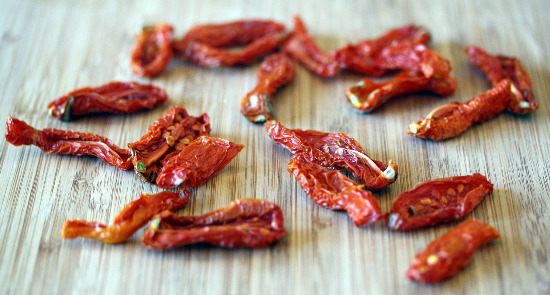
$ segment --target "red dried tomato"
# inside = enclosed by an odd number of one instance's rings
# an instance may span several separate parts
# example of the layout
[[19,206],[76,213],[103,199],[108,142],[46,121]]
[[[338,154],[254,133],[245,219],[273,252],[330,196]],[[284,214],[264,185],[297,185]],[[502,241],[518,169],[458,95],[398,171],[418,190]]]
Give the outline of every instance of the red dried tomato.
[[92,113],[113,113],[120,114],[137,112],[144,109],[151,109],[167,100],[167,95],[164,89],[151,85],[140,84],[133,82],[113,82],[97,87],[87,87],[73,91],[53,101],[48,105],[48,109],[51,115],[55,118],[64,121],[70,121],[76,117]]
[[427,30],[421,27],[413,25],[407,25],[389,31],[382,36],[376,39],[370,39],[361,41],[354,45],[348,44],[343,48],[331,52],[330,58],[338,63],[339,67],[362,74],[372,76],[380,76],[387,72],[387,70],[379,67],[373,59],[379,54],[381,50],[395,43],[400,42],[415,44],[427,44],[430,40],[430,36]]
[[[249,64],[254,62],[263,56],[276,50],[279,45],[286,40],[287,34],[283,32],[285,28],[284,25],[271,21],[259,20],[245,20],[221,24],[211,24],[194,26],[182,39],[172,42],[172,46],[177,54],[186,60],[195,64],[206,67],[244,65]],[[240,45],[247,45],[243,49],[235,51],[226,48]]]
[[512,83],[511,88],[511,99],[506,110],[519,114],[526,114],[535,111],[539,105],[535,99],[532,90],[532,84],[530,76],[521,64],[520,60],[516,58],[500,55],[494,56],[489,54],[479,47],[471,46],[466,48],[466,52],[470,60],[480,71],[484,73],[494,88],[502,79],[510,79]]
[[272,119],[272,96],[278,88],[291,82],[295,75],[295,68],[293,63],[283,54],[272,54],[261,63],[258,73],[258,82],[254,89],[248,93],[241,101],[241,112],[250,122],[264,122]]
[[189,191],[185,190],[181,190],[177,192],[166,191],[152,195],[146,194],[141,195],[140,198],[129,203],[125,207],[115,218],[112,226],[106,226],[100,222],[79,220],[73,220],[65,222],[62,231],[62,237],[66,239],[85,238],[95,239],[107,244],[121,243],[125,241],[148,222],[154,215],[166,210],[176,210],[185,206],[189,201]]
[[456,274],[470,262],[473,257],[473,252],[493,239],[497,239],[500,235],[496,229],[487,224],[475,219],[470,219],[460,224],[439,238],[431,242],[421,253],[417,254],[413,262],[406,275],[409,279],[417,281],[421,283],[437,283]]
[[333,169],[347,169],[363,184],[370,189],[381,189],[394,182],[398,174],[398,169],[397,164],[390,160],[389,165],[386,165],[380,161],[374,160],[367,156],[357,141],[344,133],[329,133],[313,130],[289,129],[280,124],[273,121],[267,121],[265,125],[268,135],[278,144],[295,154],[303,154],[309,160],[326,168]]
[[170,24],[162,23],[156,25],[144,27],[142,33],[136,36],[136,44],[131,57],[131,64],[133,72],[141,76],[148,77],[154,77],[162,73],[167,66],[172,56],[171,40],[173,32],[173,28]]
[[397,42],[381,50],[379,54],[375,58],[374,62],[376,66],[387,70],[402,69],[419,72],[422,72],[426,77],[431,78],[431,77],[440,78],[448,76],[452,68],[449,61],[441,57],[437,51],[429,49],[429,48],[422,44],[416,44],[408,42]]
[[286,42],[284,43],[282,48],[283,52],[296,60],[302,64],[311,71],[316,74],[326,78],[332,77],[337,73],[338,65],[324,54],[319,48],[307,30],[302,20],[297,16],[293,17],[294,27],[294,31]]
[[433,77],[429,78],[418,72],[404,71],[397,75],[393,80],[376,83],[370,79],[366,78],[362,80],[356,85],[348,89],[346,93],[347,98],[354,108],[363,112],[370,112],[377,108],[394,97],[406,94],[422,91],[431,91],[437,94],[445,96],[454,93],[456,86],[456,80],[448,75],[440,78]]
[[287,38],[287,34],[278,33],[274,33],[262,37],[254,41],[244,48],[237,51],[230,51],[226,49],[215,48],[209,45],[197,42],[190,42],[182,57],[186,60],[200,66],[207,67],[228,66],[245,65],[250,64],[262,57],[273,52]]
[[401,193],[394,202],[391,210],[387,217],[389,228],[395,230],[410,230],[433,225],[444,222],[448,222],[460,219],[474,209],[484,197],[487,194],[493,190],[493,184],[488,181],[486,177],[476,172],[475,174],[466,176],[458,176],[433,180],[418,185],[412,190]]
[[148,182],[156,183],[156,179],[163,167],[167,162],[178,154],[195,139],[201,136],[209,136],[210,130],[209,116],[205,113],[198,117],[190,116],[183,107],[173,106],[167,114],[157,120],[150,126],[146,135],[136,142],[128,144],[129,149],[132,154],[132,163],[137,174]]
[[169,211],[165,211],[153,219],[150,226],[144,233],[142,241],[146,247],[157,250],[163,250],[199,243],[207,243],[221,247],[234,248],[241,247],[258,248],[267,246],[282,238],[286,233],[283,226],[283,217],[281,209],[275,204],[260,199],[243,199],[235,201],[220,209],[200,216],[176,216]]
[[251,20],[243,20],[219,24],[208,24],[196,25],[191,28],[182,39],[173,41],[172,46],[175,52],[181,55],[185,53],[190,43],[195,42],[218,48],[222,48],[235,46],[246,45],[262,37],[276,33],[282,32],[286,29],[284,25],[270,20],[263,20],[253,19]]
[[18,119],[10,116],[7,121],[6,140],[15,146],[24,145],[35,145],[49,154],[69,154],[77,156],[90,155],[98,157],[110,165],[123,170],[131,169],[132,165],[130,161],[130,152],[117,146],[109,139],[95,134],[89,133],[79,132],[71,130],[59,130],[52,128],[38,130]]
[[327,171],[320,166],[310,161],[302,154],[297,154],[292,157],[288,166],[288,171],[294,175],[305,192],[316,204],[331,210],[346,210],[349,215],[356,226],[359,226],[379,220],[383,217],[378,202],[373,197],[370,191],[363,190],[363,186],[356,183],[338,171]]
[[201,136],[192,142],[175,156],[168,159],[160,171],[156,180],[156,184],[161,188],[173,188],[181,184],[183,187],[194,188],[200,186],[224,168],[245,146],[236,144],[226,140],[216,138]]
[[409,125],[408,134],[421,138],[427,138],[436,141],[442,140],[454,137],[459,135],[472,125],[483,122],[492,118],[504,110],[510,101],[511,92],[510,88],[511,84],[509,80],[505,79],[490,90],[478,96],[463,104],[456,102],[439,107],[430,112],[427,117]]

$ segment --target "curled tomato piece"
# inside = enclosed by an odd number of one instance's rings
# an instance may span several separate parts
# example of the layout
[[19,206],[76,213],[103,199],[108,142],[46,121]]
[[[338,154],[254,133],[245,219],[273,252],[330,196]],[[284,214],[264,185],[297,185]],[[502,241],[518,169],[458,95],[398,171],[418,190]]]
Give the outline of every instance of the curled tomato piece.
[[441,57],[437,51],[433,50],[422,44],[416,44],[408,42],[397,42],[381,50],[379,54],[376,57],[374,62],[379,67],[386,70],[401,69],[419,72],[423,73],[428,78],[434,77],[437,78],[448,76],[452,68],[449,61]]
[[[244,20],[220,24],[209,24],[193,26],[187,34],[181,39],[172,42],[172,46],[177,55],[194,64],[205,67],[227,66],[246,65],[254,62],[263,56],[276,50],[279,45],[286,40],[287,34],[283,32],[285,28],[284,25],[272,21],[262,20]],[[239,50],[229,50],[228,47],[241,46],[247,45]]]
[[500,55],[494,56],[489,54],[480,47],[470,46],[465,49],[469,59],[480,71],[484,73],[494,88],[502,79],[509,79],[512,83],[511,87],[512,92],[512,96],[507,108],[508,111],[518,114],[526,114],[535,111],[539,105],[535,99],[532,90],[532,84],[530,76],[521,64],[520,60],[516,58]]
[[235,46],[246,45],[262,37],[276,33],[282,32],[286,29],[284,25],[273,21],[267,20],[252,19],[250,20],[243,20],[219,24],[208,24],[194,25],[186,34],[182,39],[172,41],[172,47],[177,54],[183,54],[188,48],[189,43],[195,42],[218,48],[222,48]]
[[333,169],[348,169],[367,189],[380,189],[384,188],[396,180],[398,173],[398,168],[397,164],[390,160],[388,165],[368,157],[356,140],[344,133],[329,133],[313,130],[289,129],[283,126],[280,122],[268,121],[265,125],[268,135],[278,144],[295,154],[302,154],[309,160],[326,168]]
[[393,29],[377,39],[369,39],[361,41],[356,44],[348,44],[342,48],[331,52],[330,58],[338,63],[339,67],[347,69],[351,71],[366,75],[379,77],[388,71],[379,67],[374,60],[377,55],[385,48],[395,43],[400,42],[415,44],[425,44],[429,42],[431,38],[427,30],[421,27],[417,26],[411,24]]
[[261,64],[258,73],[258,82],[254,89],[248,93],[241,101],[241,112],[250,122],[264,122],[272,119],[272,96],[278,88],[292,81],[295,75],[295,68],[293,63],[283,54],[272,54],[265,59]]
[[406,275],[409,279],[417,281],[424,284],[429,283],[434,284],[453,276],[466,266],[471,260],[475,251],[490,241],[499,238],[500,234],[496,229],[487,224],[475,219],[470,219],[460,224],[442,236],[428,244],[425,249],[416,256]]
[[95,134],[89,133],[79,132],[71,130],[60,130],[52,128],[48,128],[41,130],[37,130],[23,121],[10,116],[6,122],[7,128],[5,136],[7,141],[16,146],[23,145],[35,145],[44,151],[49,154],[69,154],[77,156],[90,155],[98,157],[110,165],[123,170],[127,170],[131,169],[132,165],[130,161],[130,153],[127,149],[123,149],[114,144],[110,139]]
[[149,128],[147,133],[141,139],[136,142],[127,145],[132,155],[131,159],[135,170],[138,175],[148,182],[155,184],[157,176],[168,161],[177,155],[188,145],[197,138],[201,136],[208,136],[210,132],[210,127],[209,116],[205,113],[198,117],[190,116],[183,107],[173,106],[167,114],[157,120]]
[[282,48],[283,52],[299,62],[312,72],[322,77],[328,78],[332,77],[337,73],[338,65],[324,54],[319,48],[309,33],[303,22],[299,16],[295,16],[293,19],[294,25],[294,31],[286,42],[284,43]]
[[62,237],[66,239],[85,238],[95,239],[108,244],[122,243],[132,236],[138,230],[146,224],[154,215],[166,210],[176,210],[185,206],[189,201],[189,191],[185,190],[176,192],[166,191],[152,195],[146,194],[141,195],[140,198],[129,203],[125,207],[114,219],[113,225],[107,227],[103,223],[78,220],[73,220],[65,222],[62,231]]
[[348,89],[346,93],[347,98],[354,108],[362,112],[370,112],[379,107],[394,97],[406,94],[422,91],[430,91],[440,95],[450,95],[456,90],[456,80],[448,75],[441,78],[437,78],[433,77],[429,78],[418,72],[404,71],[397,75],[393,80],[377,83],[367,78],[363,79],[356,85]]
[[167,66],[172,56],[171,40],[173,32],[173,27],[168,24],[163,23],[155,25],[144,27],[142,33],[136,36],[136,43],[131,58],[131,64],[133,72],[141,76],[148,77],[154,77],[162,73]]
[[236,144],[226,140],[211,137],[201,136],[192,142],[179,153],[167,161],[160,172],[156,180],[157,185],[162,188],[173,188],[181,184],[185,187],[192,188],[200,186],[224,168],[245,146]]
[[206,67],[229,66],[245,65],[250,64],[262,57],[273,52],[287,37],[287,35],[282,33],[274,33],[259,38],[255,40],[243,49],[235,51],[230,51],[226,49],[216,48],[206,44],[198,42],[190,42],[182,57],[186,60],[200,66]]
[[297,154],[292,157],[288,166],[288,171],[294,175],[305,192],[315,203],[325,208],[333,210],[346,210],[355,225],[359,226],[379,220],[383,217],[378,203],[370,191],[363,190],[363,185],[359,185],[339,171],[327,171],[320,166],[310,161],[302,154]]
[[199,243],[206,243],[222,247],[231,248],[245,247],[252,248],[258,248],[267,246],[282,238],[286,233],[283,224],[283,217],[281,209],[275,204],[260,199],[243,199],[237,200],[222,208],[200,216],[184,216],[178,217],[169,211],[165,211],[156,216],[144,233],[142,242],[146,247],[156,250],[163,250]]
[[48,105],[48,109],[51,116],[62,121],[70,121],[77,117],[92,113],[113,113],[117,114],[132,113],[145,109],[151,109],[167,100],[167,95],[164,89],[151,85],[140,84],[133,82],[113,82],[97,87],[87,87],[75,90],[53,101]]
[[412,190],[401,193],[394,202],[391,210],[387,218],[389,228],[395,230],[410,230],[433,225],[444,222],[448,222],[460,219],[474,209],[488,193],[493,190],[493,184],[488,181],[486,177],[476,172],[475,174],[466,176],[458,176],[433,180],[418,185]]
[[511,84],[509,80],[505,79],[488,91],[476,97],[465,103],[460,103],[456,102],[439,107],[430,112],[426,118],[420,120],[416,123],[411,123],[407,132],[410,135],[421,138],[425,138],[438,141],[454,137],[459,135],[474,124],[483,122],[490,119],[505,110],[510,100],[511,92]]

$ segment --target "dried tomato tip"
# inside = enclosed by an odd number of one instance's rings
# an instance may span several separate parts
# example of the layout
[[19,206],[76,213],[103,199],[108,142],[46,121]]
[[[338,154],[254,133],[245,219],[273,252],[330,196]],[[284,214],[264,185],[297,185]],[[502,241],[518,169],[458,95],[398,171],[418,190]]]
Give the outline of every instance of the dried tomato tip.
[[321,51],[307,30],[304,23],[298,15],[293,18],[294,27],[294,31],[282,47],[283,52],[299,62],[312,72],[322,77],[329,78],[335,76],[338,70],[338,65]]

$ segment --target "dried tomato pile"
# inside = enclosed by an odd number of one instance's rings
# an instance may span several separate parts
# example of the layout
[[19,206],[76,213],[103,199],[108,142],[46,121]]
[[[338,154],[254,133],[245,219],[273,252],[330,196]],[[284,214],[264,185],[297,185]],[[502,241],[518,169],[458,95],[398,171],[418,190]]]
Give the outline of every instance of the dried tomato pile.
[[[457,82],[450,74],[452,65],[436,51],[426,47],[431,38],[426,29],[412,25],[396,28],[375,39],[362,40],[326,54],[319,49],[302,20],[296,16],[293,20],[293,31],[287,33],[284,25],[270,20],[244,20],[221,24],[194,25],[181,39],[173,39],[173,26],[165,23],[147,27],[138,35],[131,59],[132,70],[140,76],[154,77],[162,73],[173,57],[204,67],[249,65],[261,59],[256,86],[245,95],[240,104],[240,112],[251,122],[264,123],[268,136],[293,154],[287,168],[309,197],[317,204],[330,210],[345,210],[356,226],[382,221],[391,230],[412,230],[458,220],[472,211],[493,189],[493,184],[480,174],[443,178],[425,182],[398,195],[389,213],[383,213],[371,190],[384,189],[398,178],[398,165],[390,160],[387,164],[370,158],[355,139],[344,133],[330,133],[314,130],[290,129],[273,120],[272,101],[277,89],[291,82],[296,74],[294,60],[321,77],[332,78],[342,69],[366,76],[379,77],[392,71],[401,71],[391,79],[378,83],[366,77],[347,90],[345,96],[352,107],[362,112],[372,112],[390,99],[409,93],[428,91],[443,96],[454,94]],[[93,155],[122,170],[134,170],[138,176],[162,189],[175,189],[150,195],[144,194],[128,204],[115,218],[112,225],[80,220],[66,221],[61,235],[68,239],[83,237],[110,243],[123,243],[139,229],[149,223],[141,241],[147,248],[162,250],[197,243],[208,243],[223,247],[264,247],[285,236],[282,211],[277,205],[261,199],[241,199],[215,211],[199,216],[177,216],[173,212],[189,203],[190,189],[201,186],[225,167],[245,146],[210,136],[210,119],[208,115],[190,116],[184,107],[173,106],[168,113],[155,121],[142,138],[122,149],[107,138],[95,134],[50,128],[38,130],[15,118],[8,117],[6,139],[14,145],[35,145],[49,154]],[[493,88],[464,103],[455,102],[435,109],[423,119],[409,125],[408,134],[437,141],[457,136],[474,124],[488,120],[505,110],[523,115],[538,109],[529,76],[517,58],[490,55],[480,48],[471,46],[465,49],[470,61],[486,75]],[[54,118],[68,122],[82,115],[92,116],[96,113],[131,113],[152,108],[168,100],[165,90],[152,85],[114,82],[102,86],[75,90],[50,103],[47,108]],[[470,218],[430,244],[417,256],[406,274],[408,278],[423,283],[436,283],[455,274],[469,263],[475,250],[500,235],[497,230],[478,220]],[[356,180],[344,176],[343,169],[348,170]]]

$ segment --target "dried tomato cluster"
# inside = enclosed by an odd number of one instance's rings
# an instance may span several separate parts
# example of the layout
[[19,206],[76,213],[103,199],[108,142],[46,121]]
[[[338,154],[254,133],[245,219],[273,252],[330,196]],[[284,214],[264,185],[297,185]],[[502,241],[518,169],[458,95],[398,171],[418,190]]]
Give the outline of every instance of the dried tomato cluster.
[[[378,82],[365,78],[347,90],[346,98],[360,112],[371,112],[394,97],[420,91],[429,91],[442,96],[454,94],[457,82],[450,74],[452,65],[436,51],[425,46],[432,39],[426,29],[412,25],[396,28],[375,39],[362,40],[326,54],[317,46],[302,20],[297,15],[293,20],[294,31],[288,33],[282,24],[268,20],[244,20],[221,24],[195,25],[180,39],[173,39],[173,26],[163,23],[145,28],[136,37],[136,44],[131,57],[132,70],[140,76],[154,77],[162,73],[174,55],[202,67],[249,65],[265,56],[259,67],[256,86],[242,99],[240,112],[251,122],[264,123],[267,133],[276,143],[293,153],[287,168],[308,196],[318,205],[333,210],[345,210],[356,226],[383,220],[391,230],[411,230],[461,219],[473,210],[494,187],[482,174],[443,178],[425,182],[398,195],[389,213],[384,214],[370,190],[381,190],[396,180],[399,166],[390,160],[388,164],[370,158],[355,139],[344,133],[329,133],[313,130],[289,129],[273,120],[272,101],[277,89],[291,82],[296,72],[292,58],[320,77],[331,78],[341,69],[368,76],[379,77],[391,71],[400,70],[391,80]],[[148,248],[162,250],[197,243],[208,243],[223,247],[264,247],[285,236],[282,211],[277,205],[260,199],[239,199],[222,208],[199,216],[176,216],[173,212],[189,203],[190,189],[200,186],[224,168],[245,146],[211,136],[209,115],[190,116],[183,107],[173,106],[167,114],[156,120],[145,135],[126,149],[116,146],[111,140],[95,134],[50,128],[38,130],[15,118],[8,117],[6,139],[14,145],[35,145],[48,153],[97,156],[109,164],[123,170],[133,169],[144,180],[164,189],[181,188],[177,191],[164,191],[153,195],[144,194],[128,204],[115,218],[112,225],[79,220],[66,221],[61,235],[68,239],[80,237],[96,239],[106,243],[122,243],[151,220],[141,242]],[[491,56],[480,47],[466,47],[468,57],[487,77],[493,88],[465,103],[454,102],[435,109],[425,118],[409,126],[408,133],[417,137],[442,140],[459,135],[472,125],[488,120],[505,110],[518,114],[527,114],[537,109],[530,78],[518,59],[504,56]],[[410,279],[425,283],[436,283],[455,274],[469,263],[475,250],[500,235],[497,230],[479,220],[469,219],[431,243],[417,256],[406,274]],[[50,103],[48,108],[52,117],[65,121],[94,113],[131,113],[152,108],[167,100],[165,90],[151,85],[115,82],[98,87],[78,89]],[[357,182],[341,173],[344,168],[356,178]]]

